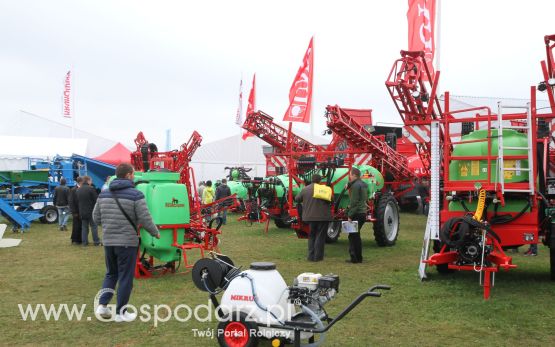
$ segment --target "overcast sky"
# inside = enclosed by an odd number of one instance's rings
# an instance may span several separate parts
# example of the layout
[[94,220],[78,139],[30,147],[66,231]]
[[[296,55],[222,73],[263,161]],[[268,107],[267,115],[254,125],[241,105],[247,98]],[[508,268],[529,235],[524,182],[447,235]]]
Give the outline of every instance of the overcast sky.
[[[234,123],[238,100],[239,80],[243,77],[245,101],[249,90],[253,72],[257,74],[257,107],[281,121],[288,104],[289,89],[311,37],[315,37],[315,72],[313,106],[316,133],[323,130],[325,105],[332,104],[353,108],[372,108],[375,122],[400,122],[384,83],[395,59],[399,57],[399,50],[407,48],[407,0],[373,1],[302,1],[296,0],[254,1],[114,1],[0,0],[0,114],[16,117],[18,109],[68,124],[72,123],[61,116],[62,81],[67,70],[72,68],[75,78],[76,127],[131,145],[138,131],[142,130],[150,141],[164,145],[165,129],[172,128],[172,147],[176,148],[188,139],[193,130],[198,130],[207,142],[239,133]],[[555,1],[443,0],[441,4],[441,91],[448,90],[457,95],[525,98],[529,97],[529,86],[542,80],[539,62],[545,57],[544,34],[554,34]],[[298,127],[309,132],[308,126]]]

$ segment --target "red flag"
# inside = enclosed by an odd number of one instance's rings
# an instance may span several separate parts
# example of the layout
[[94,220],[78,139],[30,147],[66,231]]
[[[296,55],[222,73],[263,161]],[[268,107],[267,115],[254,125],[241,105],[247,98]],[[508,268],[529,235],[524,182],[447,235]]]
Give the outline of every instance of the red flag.
[[[433,63],[435,48],[435,41],[434,37],[435,31],[435,12],[436,0],[408,0],[409,9],[407,13],[408,25],[408,49],[411,51],[424,51],[425,55],[425,59],[429,70],[432,76],[434,75]],[[426,75],[423,79],[427,80]]]
[[241,126],[242,125],[244,120],[243,118],[242,105],[243,107],[242,88],[243,90],[242,83],[242,78],[240,82],[239,95],[239,102],[236,116],[236,120],[235,123],[239,126]]
[[[256,74],[254,74],[253,78],[252,87],[249,94],[248,101],[247,110],[246,112],[247,118],[249,114],[254,112],[256,107],[256,93],[255,82]],[[255,135],[247,131],[245,131],[242,136],[243,141],[244,140],[249,137]]]
[[72,111],[71,90],[71,71],[68,71],[64,80],[64,87],[63,96],[62,101],[63,99],[63,105],[62,112],[63,116],[67,118],[71,118],[72,116]]
[[312,94],[313,66],[313,59],[314,55],[313,44],[313,38],[311,38],[308,48],[303,59],[303,61],[291,86],[289,96],[290,104],[284,116],[284,121],[309,123],[310,121],[311,102]]

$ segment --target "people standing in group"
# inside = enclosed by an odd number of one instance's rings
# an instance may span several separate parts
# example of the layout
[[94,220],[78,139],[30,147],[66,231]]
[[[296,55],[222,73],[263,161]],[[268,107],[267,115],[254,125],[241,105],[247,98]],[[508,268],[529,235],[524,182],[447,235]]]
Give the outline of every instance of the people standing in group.
[[69,206],[71,211],[72,217],[72,229],[71,240],[73,245],[78,245],[82,243],[82,226],[81,219],[79,215],[79,207],[77,195],[77,191],[84,179],[80,176],[75,179],[75,186],[70,189],[69,198]]
[[[221,184],[216,188],[216,191],[215,200],[218,200],[227,198],[231,195],[231,191],[228,185],[227,186],[227,181],[225,178],[221,180]],[[224,207],[230,206],[232,200],[228,199],[222,203],[224,209],[222,210],[218,213],[218,217],[222,218],[222,224],[226,226],[227,216],[227,208]]]
[[362,263],[363,259],[362,254],[362,243],[360,233],[362,227],[366,221],[367,215],[368,186],[365,182],[361,180],[361,173],[359,169],[354,167],[350,170],[348,187],[350,200],[347,212],[348,221],[358,221],[358,232],[349,233],[349,249],[350,259],[346,260],[346,262],[353,263]]
[[320,199],[314,197],[314,185],[320,183],[322,177],[318,174],[313,174],[311,179],[312,183],[303,188],[299,194],[295,197],[295,201],[302,205],[302,222],[309,224],[310,230],[308,241],[308,252],[307,261],[323,261],[325,244],[329,222],[332,221],[331,208],[331,202],[326,200]]
[[77,191],[77,196],[79,208],[79,215],[81,219],[82,229],[82,246],[88,246],[89,225],[92,234],[94,245],[98,247],[101,243],[98,234],[98,228],[92,217],[92,213],[98,196],[96,189],[91,186],[92,180],[90,176],[84,176],[81,187]]
[[70,189],[66,185],[66,179],[62,177],[59,181],[60,185],[54,189],[53,202],[57,209],[58,213],[59,231],[67,231],[67,221],[69,217],[70,212],[69,201]]
[[[145,201],[143,193],[136,189],[133,184],[134,170],[130,164],[122,163],[116,167],[116,178],[110,184],[109,189],[101,192],[93,212],[94,221],[103,226],[103,237],[105,254],[106,272],[102,287],[114,290],[118,285],[117,294],[117,301],[115,322],[129,322],[136,319],[136,313],[128,312],[126,308],[132,291],[135,265],[138,252],[139,242],[137,227],[139,225],[150,233],[153,237],[160,238],[159,232],[153,221]],[[95,311],[96,315],[105,318],[111,318],[113,313],[107,306],[113,295],[113,291],[104,293],[99,299],[99,305]]]

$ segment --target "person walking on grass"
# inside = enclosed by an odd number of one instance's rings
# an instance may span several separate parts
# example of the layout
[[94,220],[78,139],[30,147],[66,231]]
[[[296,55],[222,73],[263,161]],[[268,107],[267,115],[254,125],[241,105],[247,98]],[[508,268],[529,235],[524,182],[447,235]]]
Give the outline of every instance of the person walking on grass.
[[69,202],[70,189],[66,185],[66,179],[61,177],[59,186],[55,188],[53,198],[53,202],[56,207],[58,212],[58,216],[59,226],[60,231],[67,231],[67,226],[66,226],[70,211]]
[[101,243],[98,234],[98,228],[92,217],[92,214],[98,195],[95,188],[91,186],[92,180],[90,176],[84,176],[81,187],[77,191],[77,197],[79,208],[79,215],[81,219],[82,229],[82,246],[88,246],[89,225],[92,234],[94,245],[98,247]]
[[331,212],[331,202],[314,197],[314,185],[320,183],[322,177],[318,174],[313,174],[311,179],[312,183],[302,189],[300,193],[295,198],[295,202],[302,204],[302,222],[309,224],[310,230],[308,241],[308,252],[307,261],[322,261],[324,257],[325,242],[327,234],[327,227],[332,219]]
[[79,215],[79,208],[77,195],[76,193],[78,188],[81,186],[83,179],[80,175],[79,177],[75,178],[75,182],[76,182],[75,186],[70,189],[69,198],[69,206],[71,211],[72,217],[72,229],[71,240],[73,245],[80,245],[82,242],[82,226],[81,219]]
[[[134,170],[130,164],[122,163],[116,167],[116,178],[109,184],[109,189],[101,192],[93,212],[93,218],[97,223],[102,225],[106,267],[106,273],[102,287],[114,290],[117,283],[117,301],[115,322],[129,322],[136,319],[136,313],[127,312],[126,308],[132,292],[134,271],[138,252],[139,240],[137,226],[141,226],[150,233],[153,237],[160,238],[159,230],[154,223],[147,207],[143,193],[136,189],[133,184]],[[105,318],[112,318],[112,311],[106,306],[112,298],[113,294],[109,292],[100,296],[99,305],[95,311],[96,315]]]
[[349,196],[350,200],[347,213],[348,219],[350,221],[358,221],[358,232],[353,233],[349,233],[349,249],[350,259],[345,261],[349,263],[362,263],[363,258],[362,255],[362,243],[360,235],[360,231],[366,220],[367,214],[368,187],[366,183],[361,180],[361,173],[359,169],[353,167],[350,172],[349,177],[350,180],[348,184]]

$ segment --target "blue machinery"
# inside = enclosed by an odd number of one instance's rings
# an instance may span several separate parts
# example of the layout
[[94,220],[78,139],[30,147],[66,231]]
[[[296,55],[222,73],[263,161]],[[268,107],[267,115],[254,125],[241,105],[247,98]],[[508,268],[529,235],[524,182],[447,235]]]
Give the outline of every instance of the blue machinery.
[[100,190],[107,176],[115,175],[115,167],[111,165],[86,157],[75,154],[71,157],[55,157],[50,161],[34,159],[29,159],[29,170],[23,171],[0,171],[0,214],[11,222],[13,231],[30,229],[31,222],[37,219],[44,223],[56,223],[58,216],[57,210],[52,204],[54,189],[59,186],[59,182],[62,177],[66,179],[68,188],[74,186],[76,177],[86,175],[90,176],[95,187]]

